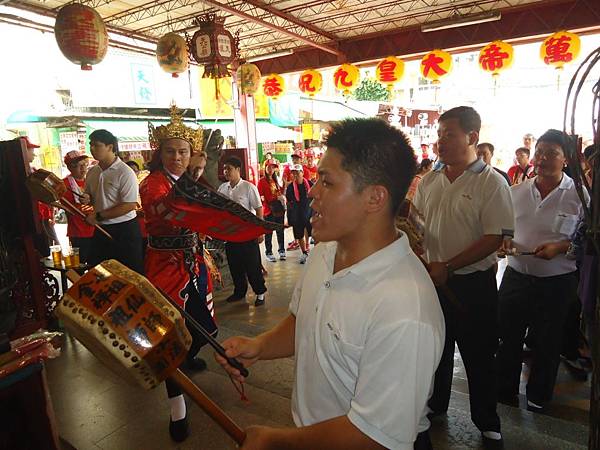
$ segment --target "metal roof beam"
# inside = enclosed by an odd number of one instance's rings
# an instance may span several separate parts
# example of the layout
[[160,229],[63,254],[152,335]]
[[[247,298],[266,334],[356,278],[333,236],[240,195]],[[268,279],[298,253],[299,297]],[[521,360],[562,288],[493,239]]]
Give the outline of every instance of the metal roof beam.
[[296,33],[291,32],[281,27],[277,26],[236,9],[232,7],[218,2],[214,0],[200,0],[204,3],[232,14],[263,26],[268,29],[276,31],[298,40],[308,45],[336,56],[337,57],[343,57],[343,53],[337,49],[317,42],[311,39],[309,39]]

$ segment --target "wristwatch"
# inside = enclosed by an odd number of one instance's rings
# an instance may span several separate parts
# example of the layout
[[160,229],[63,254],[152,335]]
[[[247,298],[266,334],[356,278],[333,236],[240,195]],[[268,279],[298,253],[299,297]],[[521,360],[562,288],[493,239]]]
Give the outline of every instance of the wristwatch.
[[454,270],[448,262],[447,264],[446,262],[445,267],[447,271],[447,277],[448,279],[454,276]]
[[95,214],[95,218],[97,222],[103,221],[105,219],[102,216],[100,212],[96,212]]

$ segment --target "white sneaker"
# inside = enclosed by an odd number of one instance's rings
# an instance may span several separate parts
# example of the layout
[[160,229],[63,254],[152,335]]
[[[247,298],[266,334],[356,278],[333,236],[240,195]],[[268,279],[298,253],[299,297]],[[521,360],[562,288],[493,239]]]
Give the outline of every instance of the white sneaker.
[[273,254],[266,254],[266,259],[271,262],[275,262],[277,261]]
[[306,261],[308,256],[306,253],[302,253],[302,254],[299,258],[299,263],[301,264],[305,264]]
[[286,254],[284,250],[283,252],[279,252],[279,258],[281,261],[285,261],[286,259]]

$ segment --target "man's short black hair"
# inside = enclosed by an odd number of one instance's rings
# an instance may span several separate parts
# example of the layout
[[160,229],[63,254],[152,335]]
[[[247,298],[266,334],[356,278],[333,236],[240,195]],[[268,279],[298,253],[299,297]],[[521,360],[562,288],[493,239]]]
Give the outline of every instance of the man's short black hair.
[[238,157],[234,156],[229,156],[223,161],[223,165],[229,165],[236,168],[241,169],[242,165],[241,161]]
[[405,196],[409,186],[415,175],[416,169],[416,158],[408,139],[403,133],[382,120],[373,118],[361,119],[346,119],[333,125],[325,143],[330,148],[336,149],[342,155],[342,168],[351,174],[356,191],[360,192],[369,185],[382,185],[389,191],[391,211],[395,216]]
[[125,162],[127,163],[126,164],[132,168],[132,169],[140,171],[140,167],[139,165],[136,161],[130,160]]
[[477,149],[480,150],[485,147],[487,147],[492,155],[494,154],[494,152],[495,148],[494,148],[493,144],[486,142],[482,143],[480,143],[477,145]]
[[107,130],[103,129],[99,129],[92,132],[89,137],[90,142],[94,141],[104,143],[102,144],[108,145],[112,144],[113,153],[118,154],[118,140],[112,133]]
[[468,133],[474,131],[479,132],[481,128],[481,117],[474,108],[466,106],[460,106],[451,109],[443,113],[438,120],[440,122],[452,119],[457,119],[461,128],[464,133]]
[[583,152],[584,156],[585,159],[589,161],[591,158],[596,157],[597,149],[599,147],[594,144],[593,144],[586,147]]
[[540,142],[548,142],[558,144],[561,148],[565,156],[567,156],[571,149],[569,143],[569,136],[562,131],[555,129],[549,129],[539,137],[536,143],[536,149]]
[[527,154],[528,158],[530,155],[530,149],[526,147],[520,147],[515,150],[515,156],[518,152],[522,152],[526,154]]

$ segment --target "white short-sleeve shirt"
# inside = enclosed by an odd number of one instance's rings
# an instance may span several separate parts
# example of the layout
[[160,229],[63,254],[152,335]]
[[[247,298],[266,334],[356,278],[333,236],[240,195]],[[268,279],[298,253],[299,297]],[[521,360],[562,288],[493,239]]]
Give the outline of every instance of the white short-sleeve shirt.
[[257,187],[253,184],[241,178],[238,183],[232,188],[229,182],[224,183],[218,188],[218,192],[224,195],[242,206],[254,214],[256,214],[255,210],[262,207],[262,203],[260,197]]
[[[501,235],[513,237],[514,229],[514,215],[510,189],[504,178],[491,167],[478,159],[451,184],[444,172],[444,164],[426,175],[419,184],[413,200],[415,207],[424,215],[425,221],[424,247],[427,261],[447,261],[463,251],[485,235]],[[465,274],[489,269],[497,260],[495,252],[481,260],[457,270],[456,274]]]
[[[86,177],[85,190],[91,197],[92,203],[95,211],[102,212],[115,206],[122,203],[137,203],[139,196],[138,180],[133,170],[118,157],[117,157],[111,166],[104,170],[98,165],[91,167],[88,172]],[[136,212],[133,210],[122,216],[101,221],[100,224],[114,224],[124,222],[136,218]]]
[[292,415],[297,426],[306,426],[344,415],[365,434],[387,448],[412,450],[417,433],[429,428],[427,402],[433,387],[434,376],[444,345],[444,320],[435,289],[425,268],[411,250],[406,235],[352,266],[333,274],[337,243],[320,243],[311,253],[305,271],[295,287],[289,311],[296,317],[295,338],[296,375],[292,399]]
[[[516,220],[515,235],[513,241],[514,247],[520,252],[530,252],[543,243],[562,241],[571,239],[583,217],[583,207],[575,188],[573,180],[564,173],[561,183],[542,200],[541,196],[535,184],[536,178],[528,179],[511,188]],[[561,254],[550,260],[546,260],[532,256],[509,257],[508,265],[519,272],[533,276],[544,277],[559,275],[576,271],[576,262],[566,258],[566,254]],[[589,197],[584,189],[585,200],[589,203]]]

